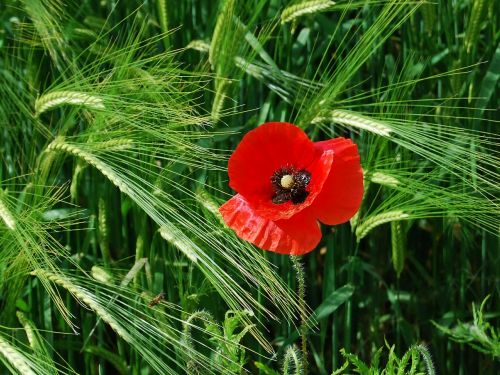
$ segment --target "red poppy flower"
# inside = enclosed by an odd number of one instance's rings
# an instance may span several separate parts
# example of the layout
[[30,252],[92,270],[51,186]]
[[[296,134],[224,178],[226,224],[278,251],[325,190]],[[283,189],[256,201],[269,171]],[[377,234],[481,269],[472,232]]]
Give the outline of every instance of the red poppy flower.
[[312,142],[303,130],[292,124],[281,122],[273,122],[264,124],[246,134],[230,158],[228,163],[229,185],[239,193],[220,207],[220,212],[227,225],[234,230],[239,237],[248,241],[263,249],[285,254],[300,255],[313,250],[321,240],[321,232],[318,220],[329,225],[335,225],[348,221],[359,209],[363,194],[363,176],[357,147],[350,139],[338,138],[320,142]]

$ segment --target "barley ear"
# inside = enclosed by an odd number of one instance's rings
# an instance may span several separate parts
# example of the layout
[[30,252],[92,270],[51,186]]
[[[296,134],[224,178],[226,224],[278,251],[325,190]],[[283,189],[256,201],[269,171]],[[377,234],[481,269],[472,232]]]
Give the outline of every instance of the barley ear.
[[391,234],[392,256],[392,261],[393,267],[396,272],[398,279],[404,267],[406,254],[405,253],[405,239],[402,227],[402,221],[391,221]]
[[313,0],[309,1],[304,1],[298,4],[293,5],[286,7],[283,11],[281,15],[281,25],[289,22],[294,21],[299,17],[308,14],[312,14],[323,11],[327,10],[332,7],[336,3],[334,1],[326,0]]
[[5,204],[4,196],[5,194],[1,188],[0,189],[0,217],[4,223],[7,228],[11,230],[14,230],[16,226],[16,221],[13,216],[6,203]]
[[35,100],[35,116],[38,117],[43,113],[63,105],[69,105],[82,106],[94,110],[100,110],[105,108],[102,98],[95,95],[90,95],[85,93],[72,91],[57,91],[42,95]]
[[365,220],[357,226],[356,231],[356,236],[358,242],[366,236],[371,230],[380,225],[386,223],[399,220],[404,220],[409,218],[409,214],[406,213],[400,210],[396,210],[379,214],[372,216]]
[[172,224],[164,224],[159,230],[160,235],[171,244],[179,250],[189,259],[194,263],[198,263],[198,257],[197,257],[195,248],[196,246],[182,231]]
[[329,116],[319,116],[313,119],[311,123],[328,122],[333,122],[348,127],[352,127],[367,131],[383,137],[389,137],[392,131],[391,127],[387,124],[377,120],[375,120],[352,111],[338,110],[333,110]]
[[485,13],[487,1],[485,0],[474,0],[472,3],[472,8],[470,14],[470,16],[465,34],[464,42],[466,49],[467,54],[470,54],[473,48],[478,42],[481,24],[483,20],[483,14]]
[[17,370],[19,374],[28,375],[36,375],[31,366],[28,359],[17,348],[13,346],[5,339],[0,335],[0,359],[3,363],[5,361],[8,363],[7,368],[11,367]]

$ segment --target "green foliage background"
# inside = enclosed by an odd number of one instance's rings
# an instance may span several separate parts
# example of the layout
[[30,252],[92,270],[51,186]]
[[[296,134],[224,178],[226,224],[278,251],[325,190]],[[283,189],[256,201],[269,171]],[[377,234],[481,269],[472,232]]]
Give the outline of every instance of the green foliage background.
[[[413,373],[470,374],[497,374],[500,370],[500,287],[498,122],[500,61],[499,2],[486,0],[422,1],[363,0],[359,1],[201,0],[112,1],[8,0],[0,3],[0,370],[23,374],[80,373],[84,374],[215,373],[298,373],[325,374],[350,372],[398,374]],[[299,259],[264,252],[238,239],[221,221],[217,209],[230,195],[225,162],[243,135],[265,121],[289,121],[302,127],[315,141],[343,135],[358,143],[365,175],[365,196],[359,214],[345,225],[323,228],[323,239],[317,250]],[[163,292],[156,305],[150,301]]]

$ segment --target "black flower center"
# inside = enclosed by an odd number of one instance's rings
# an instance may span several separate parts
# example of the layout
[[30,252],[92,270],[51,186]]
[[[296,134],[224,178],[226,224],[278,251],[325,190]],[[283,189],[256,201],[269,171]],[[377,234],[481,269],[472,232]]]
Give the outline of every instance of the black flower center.
[[283,167],[274,172],[270,179],[274,189],[274,193],[272,197],[272,202],[276,204],[281,204],[290,201],[295,204],[303,203],[309,194],[309,193],[306,189],[311,179],[311,173],[303,169],[298,171],[293,167],[286,166],[288,167]]

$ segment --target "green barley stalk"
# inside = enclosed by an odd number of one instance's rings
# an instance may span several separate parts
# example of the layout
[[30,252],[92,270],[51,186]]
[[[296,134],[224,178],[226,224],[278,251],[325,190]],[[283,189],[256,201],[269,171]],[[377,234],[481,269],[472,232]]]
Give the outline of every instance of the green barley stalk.
[[[136,261],[132,267],[127,273],[120,283],[120,287],[127,287],[131,280],[135,278],[139,272],[147,263],[147,258],[142,258]],[[107,284],[112,283],[113,278],[111,274],[105,270],[97,266],[93,266],[91,270],[91,274],[93,278],[102,283]],[[83,345],[85,347],[99,323],[102,318],[99,318],[89,333],[86,340]],[[106,308],[119,297],[115,295],[105,307]]]

